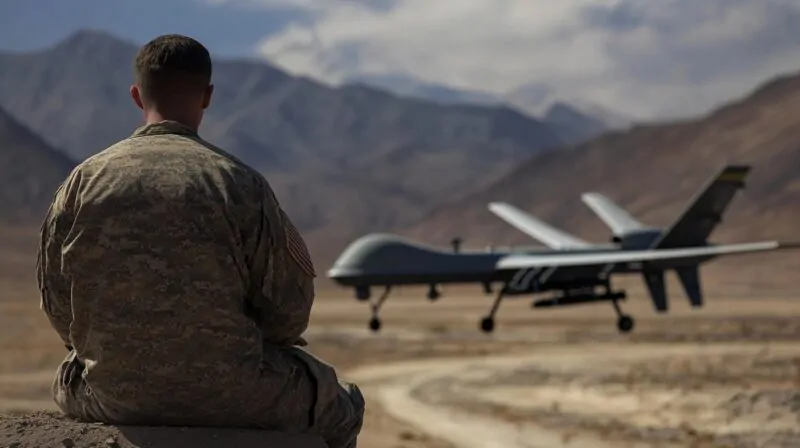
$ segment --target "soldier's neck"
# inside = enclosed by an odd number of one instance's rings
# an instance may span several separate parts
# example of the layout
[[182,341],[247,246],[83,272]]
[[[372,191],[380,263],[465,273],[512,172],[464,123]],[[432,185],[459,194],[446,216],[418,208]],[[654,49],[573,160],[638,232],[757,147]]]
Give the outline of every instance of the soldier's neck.
[[150,110],[145,113],[145,121],[147,125],[153,124],[165,121],[173,121],[188,127],[197,133],[200,125],[200,120],[196,115],[183,112],[174,111],[166,112],[158,110]]

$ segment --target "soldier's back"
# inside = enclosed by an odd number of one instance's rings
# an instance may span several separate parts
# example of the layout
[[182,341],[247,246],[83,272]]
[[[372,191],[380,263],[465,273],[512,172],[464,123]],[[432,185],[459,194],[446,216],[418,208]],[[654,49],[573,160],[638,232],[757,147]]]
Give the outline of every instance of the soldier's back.
[[176,123],[142,127],[133,136],[84,161],[73,176],[75,194],[71,229],[63,249],[64,270],[71,277],[73,320],[70,332],[77,354],[86,363],[86,382],[101,402],[120,403],[145,413],[166,410],[177,417],[198,413],[198,394],[208,395],[209,400],[223,392],[229,394],[230,381],[240,381],[243,375],[257,375],[262,351],[259,329],[243,314],[243,301],[249,286],[247,261],[242,239],[251,234],[246,227],[259,222],[259,184],[251,169],[226,153],[206,143]]

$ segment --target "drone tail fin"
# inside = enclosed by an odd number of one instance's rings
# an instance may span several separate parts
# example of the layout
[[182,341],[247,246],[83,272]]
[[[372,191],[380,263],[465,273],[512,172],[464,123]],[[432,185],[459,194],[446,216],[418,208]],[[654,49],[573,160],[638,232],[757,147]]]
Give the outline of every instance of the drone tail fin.
[[712,178],[709,182],[695,197],[687,208],[671,226],[662,232],[661,236],[654,241],[652,248],[656,249],[685,247],[705,245],[707,239],[715,228],[721,222],[723,214],[738,191],[744,187],[744,182],[750,170],[750,166],[744,165],[728,165]]
[[695,308],[702,307],[704,303],[700,281],[699,266],[695,266],[691,267],[684,267],[676,269],[677,275],[691,306]]
[[664,313],[668,311],[668,305],[666,293],[665,275],[663,270],[656,271],[646,271],[642,272],[643,278],[648,289],[649,294],[655,310],[659,313]]

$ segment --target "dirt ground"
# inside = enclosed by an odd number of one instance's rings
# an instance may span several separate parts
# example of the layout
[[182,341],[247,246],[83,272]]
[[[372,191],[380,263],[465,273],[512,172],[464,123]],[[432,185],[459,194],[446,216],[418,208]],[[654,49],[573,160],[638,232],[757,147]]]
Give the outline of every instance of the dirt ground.
[[[363,388],[369,405],[360,448],[531,447],[696,447],[800,447],[800,297],[709,298],[704,310],[690,310],[682,296],[673,294],[671,314],[656,315],[644,297],[631,297],[624,308],[638,319],[632,335],[617,334],[612,307],[603,304],[553,310],[534,310],[523,300],[508,301],[501,309],[495,334],[483,335],[476,324],[490,306],[490,298],[451,289],[435,304],[423,298],[425,291],[406,289],[388,301],[382,313],[384,327],[378,335],[367,331],[368,307],[337,291],[320,291],[309,332],[309,350],[335,365],[344,378],[356,381]],[[0,313],[0,446],[32,447],[37,446],[167,446],[152,431],[144,442],[131,439],[126,431],[100,425],[78,425],[58,418],[51,399],[49,389],[56,366],[65,353],[38,307],[38,300],[30,285],[12,293],[4,287]],[[180,444],[171,439],[168,446],[206,446],[186,440]]]

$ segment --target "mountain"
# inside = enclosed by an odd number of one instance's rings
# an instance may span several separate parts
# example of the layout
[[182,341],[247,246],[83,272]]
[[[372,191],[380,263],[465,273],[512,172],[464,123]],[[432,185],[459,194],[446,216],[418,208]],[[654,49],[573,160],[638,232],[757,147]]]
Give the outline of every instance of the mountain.
[[[446,105],[424,100],[403,97],[365,85],[329,86],[304,77],[293,77],[266,62],[246,60],[214,60],[215,97],[200,133],[263,172],[297,225],[308,235],[315,257],[334,253],[342,242],[364,231],[399,226],[419,218],[430,208],[485,186],[529,156],[559,147],[562,142],[557,132],[549,125],[504,106]],[[141,114],[128,97],[128,87],[132,80],[132,62],[138,46],[101,32],[81,31],[52,47],[34,53],[0,53],[0,105],[55,147],[63,149],[73,160],[80,160],[129,135],[141,122]]]
[[443,104],[507,105],[520,110],[529,116],[536,117],[553,128],[565,144],[579,143],[601,134],[607,130],[625,127],[628,123],[618,114],[614,114],[584,101],[579,109],[570,102],[556,100],[557,96],[554,91],[534,84],[518,89],[507,95],[495,95],[485,92],[454,88],[434,83],[423,82],[409,75],[391,74],[389,75],[362,75],[348,79],[345,85],[367,85],[391,91],[400,95],[424,99]]
[[[486,189],[439,208],[426,219],[404,232],[410,236],[445,245],[455,234],[474,244],[531,242],[528,238],[490,213],[485,206],[490,201],[506,201],[570,232],[592,241],[608,241],[611,232],[580,201],[581,192],[601,191],[647,224],[665,226],[675,218],[705,181],[725,163],[747,163],[753,166],[745,188],[732,204],[723,223],[712,236],[714,241],[729,242],[750,239],[777,239],[799,241],[800,203],[800,74],[775,78],[744,98],[726,105],[697,120],[638,126],[629,130],[609,133],[583,144],[534,157]],[[800,266],[800,257],[795,253],[740,257],[717,262],[720,282],[748,281],[750,285],[789,280]]]
[[37,224],[48,207],[56,189],[75,165],[73,161],[60,152],[52,148],[36,135],[18,122],[4,110],[0,109],[0,224],[5,226],[32,223]]

